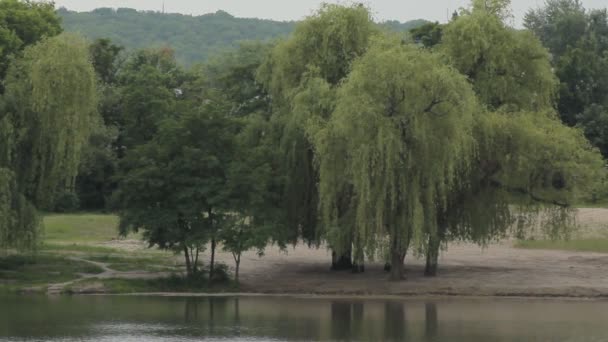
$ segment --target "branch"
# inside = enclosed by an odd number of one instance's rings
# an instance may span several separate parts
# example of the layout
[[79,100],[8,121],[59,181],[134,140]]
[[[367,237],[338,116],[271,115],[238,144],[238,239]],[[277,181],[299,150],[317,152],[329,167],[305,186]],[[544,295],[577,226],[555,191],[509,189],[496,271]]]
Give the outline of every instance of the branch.
[[545,199],[523,188],[512,187],[506,186],[499,182],[500,181],[492,180],[489,183],[493,186],[507,191],[512,193],[516,193],[529,196],[533,200],[540,203],[549,204],[557,206],[563,208],[570,208],[570,204],[560,202],[556,200]]

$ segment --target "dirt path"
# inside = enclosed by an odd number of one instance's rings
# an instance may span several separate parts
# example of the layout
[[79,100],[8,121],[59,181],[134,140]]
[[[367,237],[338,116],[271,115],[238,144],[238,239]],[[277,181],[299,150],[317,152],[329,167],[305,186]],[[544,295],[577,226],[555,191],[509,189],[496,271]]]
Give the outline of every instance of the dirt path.
[[[108,267],[108,263],[98,262],[75,257],[69,257],[68,259],[74,261],[87,263],[101,268],[104,272],[96,274],[81,274],[79,278],[63,283],[49,284],[47,288],[47,294],[52,295],[62,294],[66,288],[78,282],[89,279],[109,279],[113,278],[128,279],[152,279],[169,275],[165,272],[128,271],[124,272],[116,271]],[[79,288],[79,293],[89,293],[100,292],[104,288],[99,284],[91,284],[91,285]]]

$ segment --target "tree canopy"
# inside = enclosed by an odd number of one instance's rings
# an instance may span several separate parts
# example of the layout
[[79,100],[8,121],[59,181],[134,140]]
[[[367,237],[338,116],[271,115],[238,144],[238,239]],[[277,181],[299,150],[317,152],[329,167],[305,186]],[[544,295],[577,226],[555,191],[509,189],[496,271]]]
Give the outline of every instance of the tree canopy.
[[67,33],[53,38],[49,38],[25,49],[22,57],[10,66],[8,73],[0,121],[0,145],[3,149],[0,167],[4,168],[3,176],[7,186],[2,187],[6,204],[4,215],[9,221],[0,230],[13,231],[15,237],[8,240],[10,244],[18,240],[15,236],[22,236],[29,244],[35,241],[34,237],[37,227],[33,206],[52,209],[58,194],[64,191],[73,191],[83,148],[87,142],[92,122],[97,114],[97,92],[94,70],[89,60],[88,47],[82,38]]

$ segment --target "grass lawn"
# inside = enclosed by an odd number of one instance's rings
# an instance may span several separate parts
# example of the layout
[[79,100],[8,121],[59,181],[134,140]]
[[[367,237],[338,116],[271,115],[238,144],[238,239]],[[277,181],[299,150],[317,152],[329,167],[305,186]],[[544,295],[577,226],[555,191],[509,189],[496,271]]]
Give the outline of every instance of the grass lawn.
[[[115,242],[118,238],[118,217],[110,214],[81,213],[77,214],[50,214],[44,216],[44,234],[41,246],[35,254],[0,254],[0,292],[12,292],[27,288],[40,287],[42,291],[46,289],[45,285],[61,283],[80,279],[81,274],[99,274],[103,270],[99,267],[85,262],[70,260],[71,257],[104,263],[111,269],[119,272],[126,271],[179,272],[183,269],[175,263],[179,260],[173,254],[154,249],[122,248],[117,244],[104,245],[109,242]],[[146,287],[149,282],[143,281],[133,281],[135,286],[142,289]],[[151,282],[151,288],[160,288],[165,287],[162,282],[158,283]],[[118,284],[128,284],[131,280],[117,281]],[[139,239],[137,235],[128,237],[132,239]],[[119,289],[122,287],[114,284],[113,288]]]
[[546,240],[532,240],[518,241],[514,246],[518,248],[535,249],[560,250],[575,251],[589,252],[608,253],[608,239],[602,238],[598,238],[596,239],[576,239],[565,241],[560,240],[556,241]]
[[166,293],[170,292],[207,293],[216,293],[238,291],[238,285],[232,280],[226,279],[209,283],[208,279],[203,276],[199,279],[191,279],[175,276],[155,279],[103,279],[91,278],[80,281],[64,289],[64,293],[80,293],[88,288],[101,288],[106,293],[118,294],[141,293]]
[[118,217],[114,215],[100,214],[51,214],[44,217],[44,232],[45,230],[44,242],[52,245],[61,244],[78,244],[97,243],[109,241],[119,238],[117,229],[118,221]]
[[11,255],[4,257],[0,257],[0,290],[18,290],[20,289],[44,286],[50,283],[60,283],[79,278],[81,274],[98,274],[104,272],[101,268],[89,263],[71,260],[64,257],[44,254],[36,255]]

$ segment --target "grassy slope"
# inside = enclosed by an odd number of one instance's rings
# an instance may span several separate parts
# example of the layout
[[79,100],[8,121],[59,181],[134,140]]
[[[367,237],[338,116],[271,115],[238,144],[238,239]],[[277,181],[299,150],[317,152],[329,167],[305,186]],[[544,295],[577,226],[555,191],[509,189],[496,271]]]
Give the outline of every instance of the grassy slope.
[[[152,249],[123,249],[119,247],[117,230],[118,218],[114,215],[87,213],[77,214],[49,214],[44,217],[45,232],[41,247],[37,253],[0,255],[0,292],[11,292],[36,289],[42,292],[46,291],[46,285],[55,284],[78,280],[82,274],[94,275],[104,272],[101,268],[86,262],[72,259],[76,258],[103,263],[112,270],[120,272],[133,271],[158,272],[177,274],[182,272],[181,258],[175,256],[171,253]],[[103,279],[91,278],[77,282],[67,287],[65,291],[74,292],[93,284],[105,291],[113,293],[148,292],[175,292],[220,291],[234,288],[234,284],[227,279],[211,285],[203,275],[197,279],[187,280],[177,276],[159,279]],[[129,239],[139,239],[139,236],[130,236]]]
[[153,250],[126,251],[102,245],[118,238],[117,227],[118,219],[115,215],[93,214],[52,214],[44,216],[44,236],[40,250],[34,253],[0,255],[0,291],[13,291],[25,288],[37,288],[41,291],[45,290],[46,285],[66,282],[80,278],[81,274],[100,274],[102,269],[92,264],[69,259],[73,257],[105,263],[112,269],[119,271],[173,271],[177,270],[174,257],[169,253]]
[[518,248],[533,249],[559,250],[589,252],[608,253],[608,239],[602,238],[597,238],[595,239],[575,239],[567,241],[563,241],[559,240],[555,241],[547,240],[537,240],[519,241],[514,245]]

